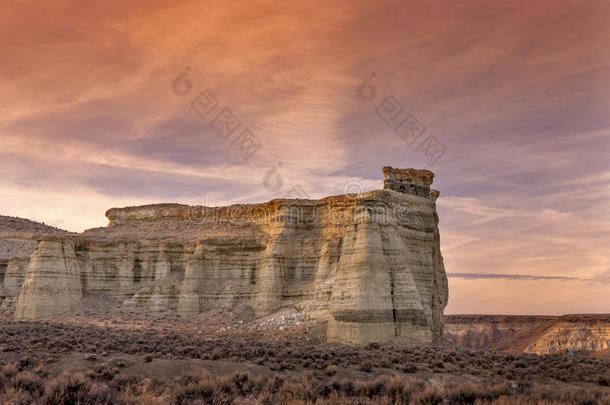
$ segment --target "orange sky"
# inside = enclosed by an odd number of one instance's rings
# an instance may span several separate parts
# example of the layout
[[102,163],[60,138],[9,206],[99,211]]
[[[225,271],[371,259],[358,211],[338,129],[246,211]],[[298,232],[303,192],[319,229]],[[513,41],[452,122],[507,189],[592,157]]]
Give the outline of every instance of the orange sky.
[[[447,313],[541,313],[610,312],[610,165],[610,3],[603,1],[444,1],[428,2],[276,2],[266,1],[202,2],[136,1],[104,5],[74,1],[4,2],[0,20],[0,214],[26,217],[76,231],[107,224],[103,213],[110,207],[162,202],[217,205],[299,195],[313,198],[343,193],[346,187],[381,188],[381,166],[429,168],[436,173],[435,187],[442,191],[438,204],[443,252],[451,288]],[[425,154],[418,142],[408,143],[394,132],[395,124],[410,113],[426,128],[422,139],[433,135],[445,152],[436,161]],[[241,125],[225,140],[210,126],[216,115],[226,107]],[[199,116],[189,104],[204,89],[214,96],[219,106],[208,116]],[[402,106],[401,115],[389,124],[375,111],[389,95]],[[261,144],[247,160],[236,139],[247,129]],[[374,71],[375,99],[366,102],[357,96],[357,86]],[[172,80],[185,71],[192,89],[182,97],[172,89]],[[265,176],[275,168],[278,176]]]

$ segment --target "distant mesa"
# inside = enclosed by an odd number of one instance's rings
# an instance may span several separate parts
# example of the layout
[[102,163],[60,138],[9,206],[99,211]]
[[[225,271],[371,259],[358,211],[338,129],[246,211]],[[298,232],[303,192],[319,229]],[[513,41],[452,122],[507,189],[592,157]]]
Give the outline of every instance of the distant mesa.
[[495,350],[518,353],[550,354],[564,352],[576,352],[583,351],[610,354],[610,314],[585,314],[581,315],[545,316],[519,315],[445,315],[445,338],[455,344],[472,349],[483,350]]

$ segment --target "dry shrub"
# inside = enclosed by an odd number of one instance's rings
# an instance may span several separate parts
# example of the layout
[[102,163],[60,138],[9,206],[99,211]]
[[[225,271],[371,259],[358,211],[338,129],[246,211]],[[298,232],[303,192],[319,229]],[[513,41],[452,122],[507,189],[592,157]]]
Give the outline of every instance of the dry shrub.
[[329,364],[325,369],[325,374],[329,376],[331,376],[335,375],[337,371],[337,367],[335,365]]
[[444,400],[443,396],[438,388],[433,386],[428,386],[422,391],[414,394],[412,400],[412,405],[437,405],[442,404]]
[[51,405],[67,405],[81,403],[86,403],[91,384],[82,373],[72,374],[66,371],[57,377],[50,380],[46,387],[43,399],[44,403]]
[[213,398],[216,393],[217,386],[214,382],[205,380],[195,383],[191,383],[185,386],[178,388],[174,395],[173,401],[176,405],[196,403],[194,401],[204,401],[201,403],[212,403]]
[[369,372],[372,370],[372,366],[373,367],[371,362],[367,360],[368,361],[363,361],[360,365],[360,370],[368,373]]
[[[78,403],[85,404],[102,403],[133,404],[200,403],[221,404],[230,403],[335,405],[382,404],[394,405],[455,403],[488,404],[610,404],[608,391],[610,362],[606,359],[593,359],[578,355],[557,354],[541,356],[495,352],[480,352],[452,347],[404,347],[376,344],[360,347],[336,344],[318,345],[296,339],[282,341],[235,334],[231,339],[203,337],[176,330],[106,328],[90,325],[69,325],[48,321],[15,322],[0,319],[0,340],[5,351],[17,351],[18,364],[0,360],[0,403],[25,403],[44,404]],[[203,358],[258,363],[278,371],[265,377],[244,373],[236,373],[220,377],[198,372],[172,378],[128,376],[120,368],[134,363],[136,358],[142,363],[153,358]],[[44,364],[60,360],[62,352],[71,351],[93,362],[100,362],[108,355],[115,360],[105,364],[92,365],[86,374],[66,374],[52,379],[38,362],[36,353],[45,353]],[[411,373],[436,380],[439,373],[452,375],[457,383],[440,388],[427,381],[416,378]],[[379,368],[391,368],[399,376],[378,378]],[[358,376],[351,379],[340,379],[335,376],[339,366],[343,374]],[[123,356],[127,351],[136,355],[128,360]],[[580,383],[586,383],[587,390],[575,388]]]
[[479,389],[481,388],[469,382],[465,382],[454,386],[446,387],[444,391],[445,395],[450,402],[450,403],[461,404],[474,404],[477,399],[481,398],[484,393]]
[[10,378],[16,375],[19,371],[18,366],[14,363],[10,363],[3,366],[1,372],[2,376],[6,378]]
[[599,376],[597,381],[598,385],[603,386],[610,387],[610,371],[603,375]]
[[0,403],[5,404],[17,405],[21,405],[32,404],[34,400],[31,394],[27,392],[21,390],[14,387],[9,387],[0,392]]
[[554,386],[538,386],[522,382],[514,387],[511,382],[500,380],[488,380],[447,384],[443,390],[422,379],[401,376],[383,377],[358,381],[347,379],[327,379],[324,373],[305,372],[291,375],[255,376],[247,372],[238,372],[223,376],[215,376],[206,371],[189,373],[174,379],[156,377],[143,379],[133,375],[117,375],[110,381],[97,379],[94,369],[87,376],[65,372],[56,378],[43,378],[29,371],[24,371],[12,377],[7,384],[0,386],[0,403],[15,404],[27,403],[42,404],[176,404],[211,404],[222,405],[236,403],[326,405],[368,405],[377,404],[398,405],[471,404],[529,404],[534,403],[551,405],[575,404],[580,405],[603,404],[610,405],[610,397],[607,390],[590,388],[586,390],[567,386],[559,390]]
[[533,399],[539,401],[545,401],[551,403],[582,405],[595,405],[600,404],[602,399],[610,400],[610,395],[606,392],[590,389],[581,389],[583,388],[573,389],[564,388],[562,389],[551,389],[544,387],[535,387],[528,395]]
[[24,371],[16,375],[11,381],[11,385],[17,389],[26,392],[30,393],[33,397],[40,397],[44,392],[44,382],[39,376],[28,371]]
[[134,375],[125,375],[119,374],[114,376],[113,380],[111,381],[110,386],[120,392],[136,392],[141,391],[141,379]]

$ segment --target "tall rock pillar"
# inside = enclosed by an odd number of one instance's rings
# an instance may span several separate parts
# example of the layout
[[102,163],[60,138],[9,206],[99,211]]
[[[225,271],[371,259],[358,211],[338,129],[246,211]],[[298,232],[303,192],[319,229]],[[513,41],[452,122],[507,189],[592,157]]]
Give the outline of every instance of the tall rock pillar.
[[27,268],[24,283],[17,302],[15,314],[16,319],[34,319],[49,316],[70,313],[76,308],[82,297],[82,286],[79,267],[75,254],[75,248],[73,242],[69,240],[61,241],[43,241],[39,242],[31,258]]
[[327,338],[329,342],[338,341],[354,344],[366,344],[372,342],[383,342],[393,340],[396,333],[394,316],[393,311],[390,268],[384,257],[381,236],[378,224],[370,223],[357,223],[349,226],[344,238],[342,253],[336,272],[335,281],[331,297],[330,308],[330,316],[327,331]]

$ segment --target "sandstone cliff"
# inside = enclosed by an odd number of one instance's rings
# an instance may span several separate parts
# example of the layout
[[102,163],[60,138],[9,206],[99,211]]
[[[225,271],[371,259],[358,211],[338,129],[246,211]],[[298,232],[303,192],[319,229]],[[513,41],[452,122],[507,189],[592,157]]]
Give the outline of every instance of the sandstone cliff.
[[119,298],[124,308],[152,312],[171,311],[186,316],[217,308],[248,307],[257,316],[267,315],[287,306],[293,306],[311,318],[328,320],[327,340],[359,344],[394,341],[425,344],[441,338],[443,331],[443,310],[447,302],[447,283],[441,255],[435,203],[438,192],[430,189],[433,172],[411,169],[403,170],[386,167],[383,171],[386,178],[384,189],[356,195],[342,195],[316,200],[273,200],[267,203],[218,207],[198,207],[176,204],[163,204],[108,210],[109,227],[92,229],[79,234],[42,236],[29,262],[15,311],[16,318],[33,318],[71,313],[84,295],[107,294]]
[[16,300],[24,280],[29,260],[37,245],[36,240],[40,235],[58,234],[63,235],[69,233],[63,230],[27,219],[0,215],[0,311],[6,311],[10,312],[14,311]]
[[37,318],[46,316],[71,312],[78,304],[82,296],[82,285],[81,285],[79,264],[76,258],[74,244],[69,239],[59,241],[44,241],[38,244],[29,262],[26,272],[26,276],[18,300],[15,314],[16,318]]
[[486,315],[449,315],[445,317],[445,337],[450,341],[462,346],[474,349],[492,349],[518,353],[521,352],[543,354],[582,350],[591,351],[602,351],[610,349],[610,315],[593,315],[536,316]]

